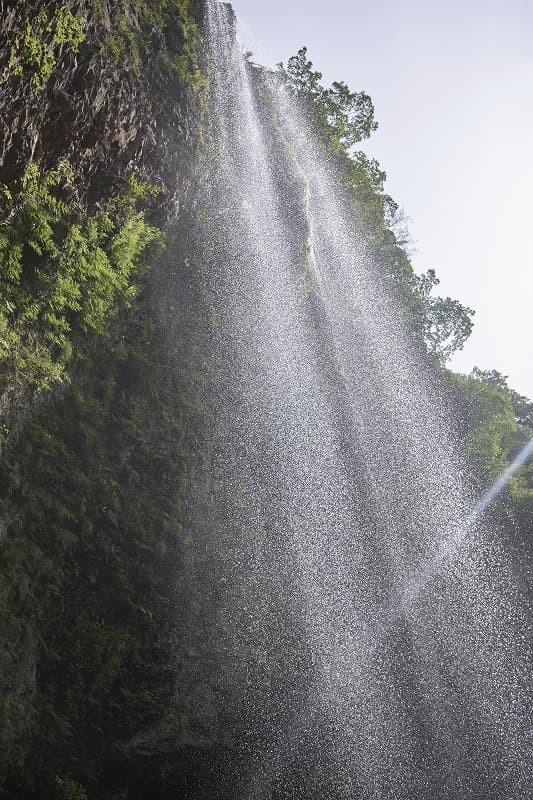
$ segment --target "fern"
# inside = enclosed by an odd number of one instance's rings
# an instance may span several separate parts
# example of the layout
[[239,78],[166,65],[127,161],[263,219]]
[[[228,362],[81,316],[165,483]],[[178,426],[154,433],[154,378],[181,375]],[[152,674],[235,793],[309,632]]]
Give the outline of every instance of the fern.
[[83,336],[90,333],[106,336],[110,319],[132,303],[137,291],[136,280],[139,276],[145,252],[149,246],[162,240],[161,231],[147,224],[137,204],[154,190],[132,175],[124,192],[107,203],[105,207],[95,214],[76,214],[62,197],[62,186],[73,179],[69,164],[62,164],[55,170],[43,174],[32,161],[19,180],[17,191],[13,194],[4,189],[8,210],[7,218],[0,224],[0,258],[2,262],[0,281],[0,368],[4,382],[28,383],[39,389],[48,389],[53,383],[66,379],[66,368]]
[[54,9],[42,9],[35,17],[24,20],[20,31],[8,43],[10,54],[8,64],[8,74],[19,76],[29,72],[31,84],[34,89],[41,89],[47,82],[51,76],[63,47],[76,52],[85,36],[84,30],[85,22],[83,18],[75,15],[66,7],[62,5]]

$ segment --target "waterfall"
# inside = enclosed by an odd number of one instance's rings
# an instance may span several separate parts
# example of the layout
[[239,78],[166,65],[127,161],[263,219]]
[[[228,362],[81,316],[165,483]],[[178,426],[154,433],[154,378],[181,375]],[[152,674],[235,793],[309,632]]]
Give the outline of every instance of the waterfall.
[[[229,5],[211,2],[207,8],[211,70],[211,138],[205,185],[199,204],[204,230],[201,246],[213,424],[209,473],[211,492],[208,533],[192,543],[191,582],[201,575],[211,598],[207,624],[211,671],[217,719],[213,721],[214,735],[228,759],[214,779],[221,796],[237,798],[373,798],[383,800],[526,798],[527,792],[524,709],[526,662],[521,633],[526,628],[521,602],[494,530],[469,516],[476,502],[474,489],[454,445],[444,390],[404,322],[390,282],[368,253],[363,227],[291,98],[264,71],[245,61],[235,41],[235,21]],[[455,536],[458,544],[449,558],[441,557],[443,542]]]

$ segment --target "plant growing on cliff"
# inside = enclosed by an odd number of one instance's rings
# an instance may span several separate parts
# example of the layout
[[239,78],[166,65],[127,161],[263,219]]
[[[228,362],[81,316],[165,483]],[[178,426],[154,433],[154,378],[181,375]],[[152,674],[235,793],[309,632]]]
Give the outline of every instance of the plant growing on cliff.
[[77,213],[66,201],[62,189],[72,178],[70,167],[65,163],[46,173],[41,172],[35,163],[30,162],[20,179],[14,195],[5,186],[3,192],[8,212],[0,225],[0,257],[3,267],[0,279],[0,365],[2,380],[31,385],[38,389],[45,389],[66,376],[65,369],[77,344],[91,334],[105,335],[109,319],[130,304],[136,292],[136,282],[143,256],[149,245],[161,239],[159,230],[147,224],[137,204],[151,189],[131,175],[123,192],[94,214]]
[[277,67],[286,86],[297,96],[305,99],[305,108],[329,145],[335,150],[345,151],[357,143],[369,137],[373,131],[377,129],[377,124],[374,119],[374,108],[371,98],[364,92],[352,92],[344,82],[334,82],[329,88],[322,85],[322,73],[313,69],[313,63],[307,59],[307,48],[303,47],[288,60],[286,68],[281,62]]
[[57,793],[57,800],[88,800],[85,790],[70,777],[64,778],[56,776],[55,782]]
[[314,134],[317,142],[329,157],[339,181],[346,189],[354,210],[354,225],[366,241],[369,251],[376,265],[383,270],[398,297],[403,316],[410,325],[416,338],[423,342],[431,356],[442,365],[458,350],[462,349],[473,327],[472,319],[473,311],[455,300],[431,295],[432,290],[439,282],[433,269],[420,276],[414,273],[409,257],[393,230],[398,207],[384,191],[385,174],[376,160],[353,148],[359,142],[369,137],[377,127],[372,100],[365,92],[352,92],[344,82],[334,82],[329,88],[322,85],[322,73],[316,71],[307,56],[307,48],[303,47],[286,64],[278,64],[278,77],[287,91],[292,95]]
[[[199,27],[193,15],[191,0],[131,0],[128,14],[124,11],[116,14],[113,23],[113,30],[107,41],[107,45],[116,63],[122,63],[128,58],[134,71],[139,72],[143,56],[151,58],[154,52],[161,52],[164,63],[176,72],[183,82],[191,84],[200,89],[204,86],[205,80],[200,68],[198,54],[201,39]],[[98,17],[103,15],[101,0],[97,0],[94,7]]]
[[34,89],[41,89],[48,81],[64,48],[76,52],[84,38],[85,21],[81,16],[75,15],[66,5],[60,4],[50,8],[43,8],[33,17],[24,19],[17,33],[13,35],[8,43],[9,58],[7,68],[7,73],[17,76],[30,75],[30,82]]

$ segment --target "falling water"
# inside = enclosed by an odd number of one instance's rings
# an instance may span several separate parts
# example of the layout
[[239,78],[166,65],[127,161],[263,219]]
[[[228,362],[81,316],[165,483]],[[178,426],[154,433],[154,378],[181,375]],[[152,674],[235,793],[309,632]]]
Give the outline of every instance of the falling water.
[[[453,443],[444,393],[438,378],[410,336],[387,278],[366,252],[363,222],[338,187],[333,173],[291,101],[266,73],[245,62],[236,44],[232,11],[227,5],[210,3],[207,10],[212,69],[212,149],[204,193],[203,285],[214,425],[210,466],[211,510],[197,509],[209,518],[209,536],[202,536],[190,568],[207,581],[211,604],[199,626],[210,641],[191,644],[193,670],[213,687],[211,734],[226,754],[224,768],[215,774],[216,796],[248,800],[279,798],[481,799],[526,798],[524,621],[521,603],[495,532],[477,522],[494,492],[472,513],[476,497]],[[211,663],[208,672],[193,657],[203,646]]]
[[403,603],[412,604],[427,587],[434,576],[440,572],[445,561],[456,557],[458,549],[475,528],[481,517],[507,485],[513,476],[527,461],[533,454],[533,439],[531,439],[518,454],[509,466],[498,478],[495,482],[482,496],[466,519],[462,522],[461,526],[443,538],[439,545],[438,549],[429,562],[424,568],[419,568],[419,574],[416,581],[407,586],[403,594]]

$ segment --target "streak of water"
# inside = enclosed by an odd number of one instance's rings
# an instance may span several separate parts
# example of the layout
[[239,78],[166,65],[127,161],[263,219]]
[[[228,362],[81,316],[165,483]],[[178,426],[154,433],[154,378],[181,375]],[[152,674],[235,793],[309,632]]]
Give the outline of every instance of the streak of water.
[[[228,795],[234,798],[379,798],[383,800],[454,800],[525,797],[524,711],[524,648],[517,631],[525,628],[521,604],[492,531],[476,523],[501,486],[497,484],[471,513],[475,496],[450,434],[447,407],[438,377],[405,326],[394,290],[368,245],[362,215],[340,190],[334,174],[291,99],[261,71],[245,63],[235,45],[232,14],[226,6],[209,3],[208,18],[213,88],[210,102],[215,150],[203,199],[206,218],[204,247],[206,323],[211,331],[209,361],[213,384],[213,506],[209,539],[202,539],[202,569],[213,597],[208,648],[218,659],[217,692],[226,711],[223,725],[233,738]],[[445,557],[461,543],[461,559]]]
[[478,519],[487,509],[506,486],[515,473],[520,469],[533,454],[533,438],[529,442],[516,457],[508,468],[502,474],[494,484],[481,499],[472,513],[472,522]]
[[480,499],[473,510],[459,527],[448,535],[440,545],[438,550],[423,569],[421,569],[418,578],[405,588],[402,594],[402,606],[412,605],[425,590],[431,581],[442,569],[444,564],[451,559],[455,558],[463,542],[473,531],[485,512],[507,485],[511,479],[533,454],[533,439],[531,439],[515,458],[509,466],[499,477]]

